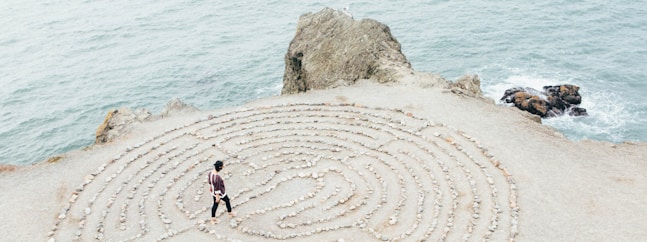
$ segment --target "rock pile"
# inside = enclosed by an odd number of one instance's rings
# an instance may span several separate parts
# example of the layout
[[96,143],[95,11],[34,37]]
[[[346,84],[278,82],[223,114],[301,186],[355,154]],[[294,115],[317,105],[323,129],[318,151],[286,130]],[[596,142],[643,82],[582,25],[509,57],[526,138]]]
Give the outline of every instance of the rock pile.
[[581,102],[581,97],[579,93],[579,87],[574,85],[559,85],[555,86],[544,86],[542,92],[532,88],[527,88],[517,87],[506,90],[503,96],[500,100],[506,103],[514,104],[514,106],[520,109],[542,117],[553,117],[565,114],[573,116],[580,116],[587,115],[586,109],[578,106]]

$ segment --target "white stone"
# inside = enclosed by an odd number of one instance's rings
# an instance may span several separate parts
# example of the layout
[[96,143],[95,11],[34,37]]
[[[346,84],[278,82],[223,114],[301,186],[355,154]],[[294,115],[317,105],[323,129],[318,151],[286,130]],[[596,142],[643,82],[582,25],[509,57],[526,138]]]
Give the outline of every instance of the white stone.
[[397,222],[397,218],[395,217],[391,217],[389,221],[390,226],[391,225],[395,225]]

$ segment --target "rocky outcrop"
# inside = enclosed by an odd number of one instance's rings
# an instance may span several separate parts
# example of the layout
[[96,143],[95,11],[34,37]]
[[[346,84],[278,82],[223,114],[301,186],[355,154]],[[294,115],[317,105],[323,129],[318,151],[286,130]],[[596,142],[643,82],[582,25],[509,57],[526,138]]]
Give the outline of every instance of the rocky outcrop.
[[477,75],[464,75],[453,83],[449,83],[451,88],[454,93],[463,94],[474,97],[482,97],[482,91],[480,87],[480,77]]
[[587,115],[586,109],[578,106],[581,102],[581,97],[579,93],[579,87],[572,85],[560,85],[556,86],[544,86],[542,92],[531,88],[527,88],[517,87],[506,90],[501,100],[505,103],[510,103],[520,109],[539,116],[542,117],[553,117],[565,114],[577,116]]
[[97,129],[95,135],[95,144],[107,143],[129,132],[131,127],[135,124],[175,115],[190,112],[198,111],[198,109],[184,103],[180,99],[175,99],[170,101],[160,115],[156,116],[151,114],[147,109],[141,109],[131,110],[127,108],[120,108],[109,111],[101,125]]
[[200,110],[190,105],[184,103],[179,99],[177,98],[172,100],[167,104],[166,108],[162,111],[160,115],[163,117],[171,116],[175,114],[181,114],[189,112],[195,112]]
[[6,164],[0,164],[0,173],[5,172],[11,172],[16,171],[18,167],[14,165]]
[[127,108],[120,108],[109,111],[105,118],[103,123],[97,128],[96,133],[95,140],[95,144],[107,143],[121,136],[129,131],[129,129],[133,123],[140,123],[151,119],[152,115],[148,110],[144,109],[138,109],[134,111]]
[[369,19],[355,20],[346,13],[328,8],[324,9],[318,12],[305,14],[300,17],[295,35],[289,46],[285,59],[285,67],[282,94],[290,94],[302,92],[313,89],[324,89],[338,86],[351,85],[361,79],[371,79],[381,83],[393,82],[398,79],[399,70],[411,70],[411,65],[402,53],[400,44],[391,34],[389,27],[375,20]]

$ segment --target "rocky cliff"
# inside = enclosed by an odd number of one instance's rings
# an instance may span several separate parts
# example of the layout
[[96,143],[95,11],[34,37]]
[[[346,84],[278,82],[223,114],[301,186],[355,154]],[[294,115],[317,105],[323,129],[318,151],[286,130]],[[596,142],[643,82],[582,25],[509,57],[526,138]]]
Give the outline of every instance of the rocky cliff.
[[316,13],[308,13],[300,17],[295,36],[291,42],[285,58],[285,72],[283,82],[282,94],[289,94],[303,92],[312,89],[322,89],[339,86],[350,85],[361,79],[371,79],[381,83],[393,82],[397,80],[399,70],[411,70],[411,66],[406,57],[402,54],[400,44],[391,34],[389,27],[375,20],[369,19],[355,20],[344,12],[326,8]]
[[414,85],[421,88],[438,87],[449,89],[455,94],[474,97],[483,98],[478,75],[466,75],[453,82],[448,81],[437,74],[414,71],[401,49],[400,44],[391,33],[389,27],[373,19],[355,20],[345,12],[326,8],[318,12],[305,14],[300,17],[295,36],[289,46],[285,59],[285,67],[282,95],[304,92],[314,89],[324,89],[352,85],[362,79],[384,84],[396,84]]

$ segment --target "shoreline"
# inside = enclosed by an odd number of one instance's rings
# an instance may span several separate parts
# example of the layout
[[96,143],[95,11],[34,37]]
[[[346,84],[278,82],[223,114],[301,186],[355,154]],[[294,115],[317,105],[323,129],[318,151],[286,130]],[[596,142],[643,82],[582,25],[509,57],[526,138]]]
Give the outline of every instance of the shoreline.
[[[356,20],[340,11],[326,8],[315,14],[307,13],[300,18],[295,37],[288,50],[282,95],[255,100],[237,107],[200,111],[178,101],[170,102],[158,117],[145,110],[120,109],[110,112],[96,133],[97,145],[50,158],[48,162],[0,174],[0,209],[9,212],[0,219],[0,227],[8,241],[104,241],[147,240],[200,241],[210,239],[233,241],[283,240],[362,241],[456,241],[460,240],[527,241],[582,240],[586,241],[637,240],[647,237],[644,206],[647,202],[644,171],[647,166],[647,143],[614,143],[591,141],[572,141],[554,129],[542,124],[538,117],[512,107],[496,105],[493,100],[483,97],[478,75],[466,75],[451,83],[437,74],[414,71],[387,26],[371,19]],[[227,219],[222,207],[216,214],[224,222],[209,224],[212,199],[205,178],[215,160],[223,160],[228,168],[221,173],[237,217]]]
[[[456,147],[441,140],[426,144],[434,155],[450,163],[454,159],[461,164],[471,159],[459,154],[464,149],[478,159],[492,160],[468,150],[482,148],[497,159],[485,168],[499,194],[494,198],[485,195],[490,188],[478,169],[452,165],[447,168],[460,195],[453,201],[460,205],[454,211],[455,225],[446,236],[456,238],[466,235],[478,237],[486,235],[489,218],[497,217],[488,212],[494,201],[503,209],[497,220],[501,223],[490,236],[494,239],[508,238],[516,230],[515,240],[634,240],[646,236],[643,222],[627,219],[647,216],[641,206],[645,202],[645,179],[640,173],[647,165],[643,158],[647,157],[646,144],[616,144],[593,141],[570,141],[550,127],[536,123],[515,109],[498,106],[486,100],[463,96],[442,88],[420,88],[404,85],[382,85],[366,82],[352,86],[260,99],[237,107],[173,116],[140,125],[127,135],[109,143],[67,153],[57,163],[43,163],[13,172],[0,173],[4,203],[0,206],[11,214],[2,217],[3,231],[12,231],[4,237],[10,240],[70,240],[78,229],[83,240],[92,239],[99,221],[111,223],[102,238],[124,239],[137,234],[137,218],[144,214],[149,231],[143,238],[154,239],[161,235],[176,240],[218,238],[223,230],[235,239],[250,240],[258,236],[244,232],[244,228],[285,231],[278,226],[257,224],[245,216],[259,217],[259,221],[273,220],[271,214],[289,213],[300,206],[275,208],[266,200],[280,199],[276,195],[266,194],[240,179],[256,179],[263,176],[263,163],[278,165],[264,150],[273,147],[272,143],[241,139],[234,135],[217,150],[208,148],[219,139],[215,132],[206,136],[198,131],[195,142],[159,142],[172,136],[192,136],[195,125],[209,123],[208,115],[239,117],[222,122],[250,126],[249,132],[269,132],[264,136],[289,137],[293,133],[278,126],[272,131],[257,123],[264,119],[245,118],[244,114],[277,110],[279,115],[328,114],[311,111],[291,111],[282,105],[310,104],[350,114],[366,112],[370,120],[384,115],[401,118],[383,120],[407,130],[408,125],[419,125],[418,121],[406,121],[409,116],[434,123],[440,131],[421,129],[432,138],[435,131],[450,136]],[[199,178],[215,157],[225,157],[232,167],[230,181],[235,209],[241,216],[240,226],[232,227],[228,220],[215,226],[199,222],[208,218],[208,201],[191,202],[196,191],[204,191]],[[355,225],[304,237],[330,240],[358,238],[376,239],[375,235]],[[483,200],[473,233],[466,233],[464,224],[475,210],[462,207],[470,202],[467,169],[474,176],[477,192]],[[355,217],[358,210],[349,210],[353,203],[370,194],[360,190],[354,192],[341,189],[340,193],[353,194],[348,203],[336,205],[333,209],[346,209],[348,214],[331,221],[329,226],[344,225],[345,217]],[[317,126],[323,140],[311,145],[325,147],[333,144],[327,134],[339,125],[353,125],[350,120],[327,116],[328,123]],[[142,197],[150,189],[153,194],[160,194],[173,177],[180,179],[168,190],[174,194],[185,194],[184,208],[196,214],[194,218],[184,217],[176,205],[175,195]],[[168,170],[168,175],[136,164],[159,161],[155,151],[170,154],[188,149],[188,153],[158,164]],[[296,184],[289,179],[282,183],[279,179],[276,188],[284,192],[315,188],[316,179]],[[437,201],[444,205],[439,211],[437,232],[447,225],[447,208],[453,207],[448,197],[443,196]],[[394,237],[389,227],[408,226],[401,217],[393,225],[379,226],[380,236]],[[403,151],[412,148],[398,143],[410,139],[417,139],[415,135],[400,141],[385,142],[383,148]],[[336,172],[318,170],[320,175],[341,188],[347,187],[330,178]],[[137,187],[130,209],[121,210],[128,200],[126,194],[133,187]],[[119,211],[126,211],[126,231],[119,232]],[[392,172],[376,164],[374,170],[382,175],[406,171],[396,167]],[[110,174],[118,174],[114,179],[124,181],[126,191],[118,193],[119,183],[110,183]],[[138,183],[136,177],[128,180],[128,175],[139,170],[139,177],[150,171],[151,176]],[[400,209],[401,216],[412,216],[411,204],[405,202]],[[380,141],[386,133],[357,128]],[[366,149],[341,139],[342,155],[344,148]],[[518,205],[518,227],[512,227],[512,213]],[[299,180],[299,172],[288,169],[281,173]],[[150,153],[141,157],[128,155],[143,149],[152,149]],[[360,134],[346,134],[346,140],[364,140]],[[158,222],[158,212],[173,221],[169,224]],[[253,198],[246,202],[245,196],[258,191],[263,199]],[[433,201],[433,190],[429,190],[423,203]],[[383,206],[398,208],[397,201],[388,200]],[[438,179],[439,191],[452,187]],[[142,198],[146,208],[139,212],[136,205]],[[519,193],[510,201],[511,184]],[[162,199],[162,210],[155,209],[157,199]],[[110,193],[116,194],[114,205],[103,207],[111,203]],[[69,210],[61,220],[61,209],[68,206]],[[420,218],[421,223],[434,218],[427,215]],[[304,154],[311,148],[293,148]],[[305,214],[318,214],[317,209],[309,209]],[[287,126],[298,127],[305,124],[283,123]],[[440,238],[443,234],[432,233],[429,238]],[[313,198],[323,198],[326,188]],[[515,183],[506,183],[506,172]],[[268,216],[254,212],[264,208]],[[385,102],[384,96],[400,97]],[[314,136],[302,136],[301,140],[312,140]],[[298,216],[288,221],[296,222],[304,219]],[[105,218],[97,211],[110,211]],[[397,180],[385,181],[399,187]],[[179,168],[166,167],[178,162]],[[266,155],[255,156],[245,151],[253,152]],[[305,167],[302,171],[310,173],[313,169]],[[188,185],[188,190],[182,190],[180,184]],[[88,205],[95,193],[100,195]],[[105,183],[104,193],[97,190]],[[424,238],[424,232],[412,232]],[[377,226],[369,219],[367,226]],[[102,165],[106,171],[96,173]],[[150,180],[162,175],[161,181]],[[79,221],[86,223],[79,230]],[[323,154],[336,155],[323,150]],[[190,172],[181,176],[183,170]],[[613,233],[621,230],[627,233]]]

